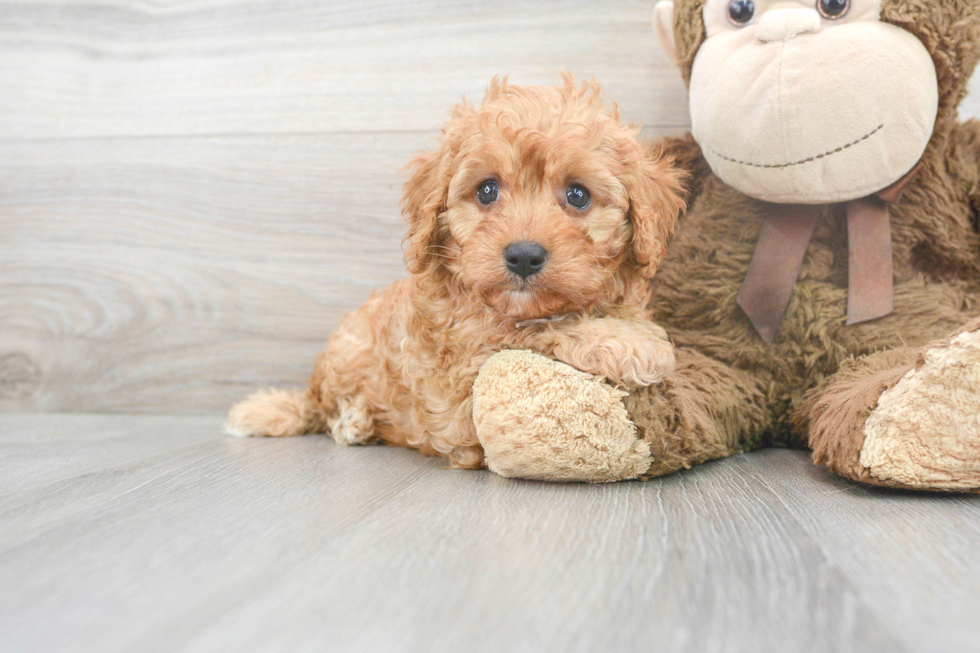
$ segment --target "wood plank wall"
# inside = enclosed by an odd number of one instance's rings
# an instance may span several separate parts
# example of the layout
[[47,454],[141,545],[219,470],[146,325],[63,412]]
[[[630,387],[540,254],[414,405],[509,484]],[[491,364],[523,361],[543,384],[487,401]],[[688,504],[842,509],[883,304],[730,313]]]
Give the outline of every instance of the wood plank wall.
[[[477,100],[493,74],[508,73],[518,83],[553,83],[560,69],[600,79],[626,119],[643,123],[650,135],[683,133],[688,125],[686,94],[677,73],[660,52],[649,24],[653,0],[488,2],[465,0],[92,0],[0,1],[0,410],[171,413],[218,412],[255,387],[300,385],[307,377],[313,357],[342,314],[401,273],[400,170],[414,152],[431,144],[447,111],[463,94]],[[964,114],[980,115],[980,94],[972,95]]]

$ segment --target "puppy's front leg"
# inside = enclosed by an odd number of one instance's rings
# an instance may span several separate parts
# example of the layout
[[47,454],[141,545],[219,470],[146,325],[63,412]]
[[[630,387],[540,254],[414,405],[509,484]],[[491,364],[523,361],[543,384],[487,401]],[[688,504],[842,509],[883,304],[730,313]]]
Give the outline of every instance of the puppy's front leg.
[[585,320],[568,325],[554,325],[535,333],[528,333],[530,346],[552,355],[560,361],[583,371],[606,377],[611,382],[628,387],[643,387],[659,383],[673,371],[675,362],[674,350],[664,330],[656,324],[640,318],[625,318],[604,317]]

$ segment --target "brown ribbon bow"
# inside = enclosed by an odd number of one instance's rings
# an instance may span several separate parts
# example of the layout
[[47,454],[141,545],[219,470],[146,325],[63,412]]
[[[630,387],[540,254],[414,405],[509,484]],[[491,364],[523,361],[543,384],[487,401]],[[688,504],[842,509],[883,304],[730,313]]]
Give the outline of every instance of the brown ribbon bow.
[[[820,205],[772,205],[773,210],[763,223],[750,266],[737,301],[767,345],[772,344],[789,304],[810,241],[822,209]],[[893,291],[892,244],[889,205],[898,203],[906,187],[918,171],[918,167],[895,184],[876,194],[846,203],[848,222],[849,276],[847,324],[852,325],[884,317],[893,311]]]

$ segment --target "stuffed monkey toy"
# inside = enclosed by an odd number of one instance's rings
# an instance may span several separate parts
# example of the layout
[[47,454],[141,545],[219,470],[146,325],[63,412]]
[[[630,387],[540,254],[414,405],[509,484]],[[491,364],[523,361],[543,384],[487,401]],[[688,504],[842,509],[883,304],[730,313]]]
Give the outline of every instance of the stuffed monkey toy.
[[656,5],[654,26],[689,87],[693,135],[659,143],[689,175],[689,206],[653,283],[652,318],[666,329],[676,346],[677,369],[664,383],[630,393],[541,356],[521,351],[503,351],[485,364],[474,388],[474,418],[490,469],[509,477],[599,482],[654,477],[773,443],[810,447],[816,462],[853,481],[896,488],[968,492],[980,486],[980,121],[957,121],[957,109],[980,55],[980,2],[973,0],[676,0]]

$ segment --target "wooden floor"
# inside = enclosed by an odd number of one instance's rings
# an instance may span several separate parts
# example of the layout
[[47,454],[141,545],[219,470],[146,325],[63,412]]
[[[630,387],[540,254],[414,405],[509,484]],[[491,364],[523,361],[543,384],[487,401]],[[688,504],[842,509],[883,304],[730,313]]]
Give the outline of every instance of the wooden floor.
[[98,651],[610,651],[882,652],[977,651],[980,640],[980,499],[883,492],[848,484],[811,465],[803,452],[769,449],[655,481],[604,486],[557,485],[510,481],[486,472],[452,471],[411,451],[389,448],[342,448],[322,435],[286,440],[221,438],[219,417],[0,416],[0,650],[5,652]]

